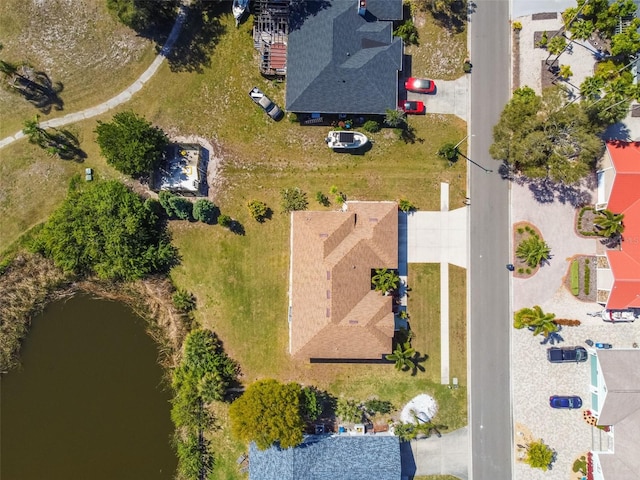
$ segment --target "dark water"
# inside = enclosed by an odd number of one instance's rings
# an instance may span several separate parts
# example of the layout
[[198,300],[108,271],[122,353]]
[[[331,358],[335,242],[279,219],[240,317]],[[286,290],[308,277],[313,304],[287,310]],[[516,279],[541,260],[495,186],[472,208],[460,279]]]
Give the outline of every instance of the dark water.
[[2,376],[0,399],[0,480],[149,480],[173,478],[176,462],[170,441],[172,431],[168,389],[162,382],[162,371],[157,362],[157,346],[145,332],[144,321],[122,304],[81,296],[52,304],[34,321],[21,353],[22,368]]

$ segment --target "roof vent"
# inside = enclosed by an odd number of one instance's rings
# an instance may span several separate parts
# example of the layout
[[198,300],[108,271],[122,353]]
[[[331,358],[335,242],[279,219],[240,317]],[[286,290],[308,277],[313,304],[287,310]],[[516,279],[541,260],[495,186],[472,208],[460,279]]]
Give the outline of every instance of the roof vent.
[[363,17],[366,15],[366,0],[358,0],[358,14]]

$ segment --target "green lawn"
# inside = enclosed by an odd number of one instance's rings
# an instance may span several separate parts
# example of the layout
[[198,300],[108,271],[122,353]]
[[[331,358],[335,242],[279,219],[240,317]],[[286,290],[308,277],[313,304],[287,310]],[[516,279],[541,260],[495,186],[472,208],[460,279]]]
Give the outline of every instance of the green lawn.
[[[197,320],[216,331],[230,355],[241,363],[243,383],[266,377],[317,385],[333,393],[364,401],[374,395],[400,406],[418,393],[429,392],[439,400],[438,422],[454,429],[466,424],[466,358],[463,352],[451,360],[452,374],[460,378],[461,388],[453,391],[439,384],[439,346],[431,335],[439,296],[424,287],[440,284],[425,265],[424,286],[410,276],[412,324],[417,333],[416,346],[430,357],[424,364],[428,371],[414,375],[395,371],[392,365],[325,365],[291,361],[288,355],[287,302],[289,255],[289,216],[281,213],[279,190],[298,186],[309,194],[310,209],[322,208],[314,200],[317,190],[327,194],[334,184],[351,199],[370,200],[408,199],[421,209],[439,209],[440,182],[449,182],[452,204],[460,204],[465,195],[466,162],[459,162],[449,168],[435,153],[444,142],[458,142],[466,133],[466,124],[455,116],[431,115],[409,118],[417,139],[411,145],[398,140],[395,131],[386,129],[372,136],[373,148],[361,157],[330,152],[323,140],[329,127],[302,127],[285,119],[277,123],[269,119],[247,96],[254,84],[283,106],[285,84],[266,80],[259,75],[251,37],[251,18],[236,30],[232,16],[226,13],[217,25],[215,41],[209,42],[208,56],[200,71],[174,71],[165,63],[140,93],[124,106],[100,118],[108,121],[117,110],[132,109],[173,135],[199,135],[214,144],[212,155],[221,159],[219,177],[210,187],[210,196],[221,209],[244,225],[245,235],[236,235],[217,225],[172,221],[169,227],[182,262],[170,274],[177,285],[197,295]],[[100,158],[93,133],[96,118],[74,125],[88,158],[84,164],[69,163],[50,157],[24,140],[0,151],[0,213],[4,221],[0,236],[0,252],[8,248],[25,230],[43,221],[63,198],[71,175],[91,166],[98,177],[121,178]],[[65,80],[65,112],[99,102],[114,95],[144,68],[143,54],[132,67],[105,80],[95,71],[87,68],[84,77]],[[214,478],[241,478],[234,461],[244,448],[228,436],[225,405],[215,407],[220,429],[212,433],[217,457]],[[464,345],[464,270],[451,269],[451,333]],[[429,35],[442,35],[431,24],[421,35],[421,48],[412,50],[414,71],[428,72],[425,58],[432,54]],[[252,199],[264,200],[273,211],[273,217],[261,225],[251,218],[245,204]],[[22,125],[22,113],[7,121],[6,113],[2,118],[2,128],[11,133]],[[14,28],[3,43],[16,46],[21,31]],[[0,13],[8,13],[7,4],[19,5],[13,0],[0,6]],[[0,94],[0,106],[15,104],[5,102],[6,93]],[[65,65],[60,51],[55,65]],[[462,36],[453,39],[456,46],[465,42]],[[86,2],[101,10],[101,1]],[[35,111],[30,107],[23,110],[31,116]]]
[[63,90],[58,94],[64,103],[62,111],[53,109],[48,113],[40,112],[21,97],[4,88],[0,89],[0,111],[4,112],[0,122],[0,138],[13,134],[21,129],[24,121],[39,113],[42,120],[57,117],[93,106],[112,98],[133,83],[150,64],[155,54],[155,45],[114,20],[108,12],[105,0],[86,0],[82,2],[65,2],[61,1],[27,2],[20,0],[6,0],[0,3],[0,29],[3,48],[0,54],[2,60],[18,64],[27,63],[38,71],[45,71],[53,83],[61,82]]

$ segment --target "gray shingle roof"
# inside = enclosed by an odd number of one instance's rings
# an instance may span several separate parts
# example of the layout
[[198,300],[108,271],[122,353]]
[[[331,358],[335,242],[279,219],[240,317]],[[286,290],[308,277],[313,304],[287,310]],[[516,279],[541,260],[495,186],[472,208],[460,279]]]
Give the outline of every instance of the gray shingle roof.
[[329,6],[305,18],[300,27],[290,32],[288,40],[286,110],[299,113],[314,113],[384,114],[386,109],[396,109],[398,90],[398,71],[402,69],[403,44],[401,39],[392,37],[392,22],[378,20],[402,17],[402,0],[368,0],[366,18],[358,15],[355,0],[334,0]]
[[385,435],[343,436],[320,435],[307,437],[304,443],[297,447],[284,450],[274,447],[262,452],[252,443],[249,450],[249,480],[400,480],[401,474],[400,450],[398,437]]

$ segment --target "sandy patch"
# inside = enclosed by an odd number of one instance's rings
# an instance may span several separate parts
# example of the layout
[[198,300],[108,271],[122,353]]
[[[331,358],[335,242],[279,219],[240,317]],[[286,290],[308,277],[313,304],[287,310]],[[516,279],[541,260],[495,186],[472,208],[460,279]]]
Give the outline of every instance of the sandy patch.
[[426,394],[420,394],[408,402],[403,409],[400,415],[400,418],[403,423],[416,423],[415,415],[422,420],[429,421],[434,418],[438,410],[437,404],[434,398]]

